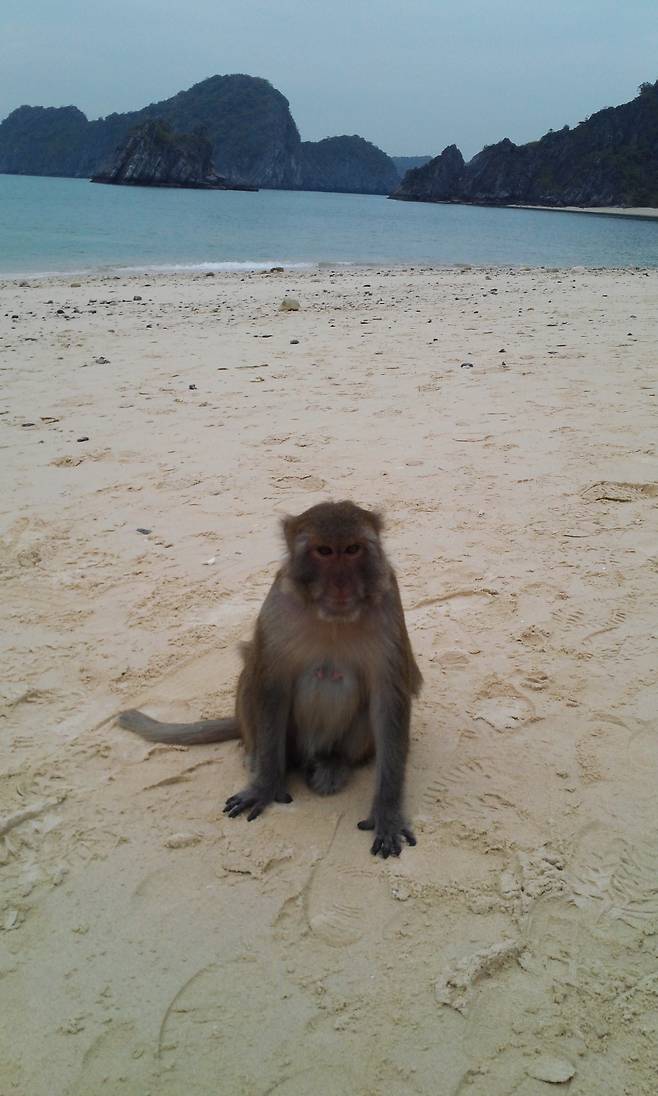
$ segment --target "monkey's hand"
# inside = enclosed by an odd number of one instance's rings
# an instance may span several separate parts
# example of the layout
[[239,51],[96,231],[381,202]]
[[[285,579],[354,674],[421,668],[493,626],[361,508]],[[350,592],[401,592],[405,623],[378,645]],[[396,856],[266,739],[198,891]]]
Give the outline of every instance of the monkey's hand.
[[389,817],[381,817],[377,819],[373,816],[359,822],[357,827],[362,830],[375,830],[375,838],[370,850],[373,855],[380,855],[385,859],[392,855],[398,857],[402,850],[402,837],[411,846],[415,846],[417,842],[414,834],[404,819],[394,813]]
[[265,787],[257,785],[251,785],[227,799],[223,810],[231,818],[235,818],[246,810],[250,810],[247,816],[248,821],[255,820],[272,802],[285,803],[292,803],[292,797],[285,789]]

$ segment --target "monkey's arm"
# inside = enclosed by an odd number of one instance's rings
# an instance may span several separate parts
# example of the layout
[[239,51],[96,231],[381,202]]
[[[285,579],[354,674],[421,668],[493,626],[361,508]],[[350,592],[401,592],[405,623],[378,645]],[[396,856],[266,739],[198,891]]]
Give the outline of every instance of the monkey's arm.
[[243,699],[241,717],[248,725],[248,740],[252,743],[254,778],[250,785],[227,799],[223,812],[234,818],[248,809],[247,821],[254,820],[271,802],[290,803],[292,798],[285,788],[287,727],[290,707],[289,689],[282,683],[269,682],[258,674],[253,674],[251,682],[244,683],[246,695]]
[[399,856],[402,848],[402,837],[411,845],[416,845],[416,839],[403,814],[402,805],[405,772],[409,741],[409,730],[411,703],[408,693],[397,688],[392,684],[380,683],[371,693],[370,714],[376,742],[376,787],[372,810],[368,818],[358,823],[360,829],[376,831],[371,850],[373,855],[381,854],[384,859],[390,855]]

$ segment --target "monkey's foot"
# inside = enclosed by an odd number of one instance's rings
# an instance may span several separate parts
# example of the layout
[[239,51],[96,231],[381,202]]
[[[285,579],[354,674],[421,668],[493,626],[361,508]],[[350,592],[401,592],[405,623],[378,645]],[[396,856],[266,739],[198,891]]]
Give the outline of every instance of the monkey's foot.
[[380,855],[385,859],[392,855],[398,857],[402,850],[401,837],[411,846],[415,846],[417,842],[414,833],[406,824],[398,819],[380,821],[376,826],[375,819],[371,816],[357,824],[360,830],[376,830],[375,838],[370,850],[373,855]]
[[292,803],[292,796],[286,791],[282,789],[265,789],[254,786],[250,786],[235,794],[227,799],[223,811],[231,818],[235,818],[246,810],[250,810],[247,816],[248,821],[255,820],[272,802],[285,803]]
[[307,784],[312,790],[321,795],[331,795],[336,793],[344,787],[349,775],[347,766],[335,761],[322,760],[310,762],[305,773]]

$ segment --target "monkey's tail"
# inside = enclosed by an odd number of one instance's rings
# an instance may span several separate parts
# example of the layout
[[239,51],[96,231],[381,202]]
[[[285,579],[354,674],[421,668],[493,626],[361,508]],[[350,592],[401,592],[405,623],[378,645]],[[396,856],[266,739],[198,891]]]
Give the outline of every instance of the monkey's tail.
[[193,745],[220,742],[236,739],[240,737],[239,723],[235,717],[229,717],[213,720],[205,720],[189,723],[170,723],[160,722],[135,709],[122,712],[117,718],[120,726],[136,733],[147,741],[186,745]]

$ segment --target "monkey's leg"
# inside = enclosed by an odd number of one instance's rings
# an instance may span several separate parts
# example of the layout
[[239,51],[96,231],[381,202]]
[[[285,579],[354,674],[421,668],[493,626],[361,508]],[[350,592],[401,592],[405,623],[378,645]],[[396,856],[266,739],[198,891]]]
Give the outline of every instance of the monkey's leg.
[[372,810],[368,818],[358,823],[360,829],[376,831],[371,850],[372,855],[381,854],[383,858],[400,855],[403,837],[410,845],[416,845],[416,839],[402,811],[402,801],[405,772],[409,741],[410,699],[396,690],[388,689],[383,685],[375,692],[371,708],[371,715],[376,745],[376,788]]
[[245,737],[252,745],[253,758],[251,765],[254,776],[252,782],[244,789],[228,798],[223,810],[233,819],[248,809],[247,820],[251,821],[273,802],[290,803],[292,798],[285,788],[286,760],[286,737],[290,701],[287,691],[281,687],[265,685],[256,686],[247,701],[245,697],[241,718],[246,720],[249,732]]
[[345,786],[349,775],[348,765],[337,755],[327,755],[309,759],[305,765],[305,778],[309,787],[319,795],[330,795],[335,794]]
[[305,768],[306,781],[311,789],[322,795],[334,794],[342,789],[347,781],[351,769],[370,760],[374,753],[374,743],[368,711],[360,709],[346,732],[333,751],[329,753],[319,754],[308,759]]

